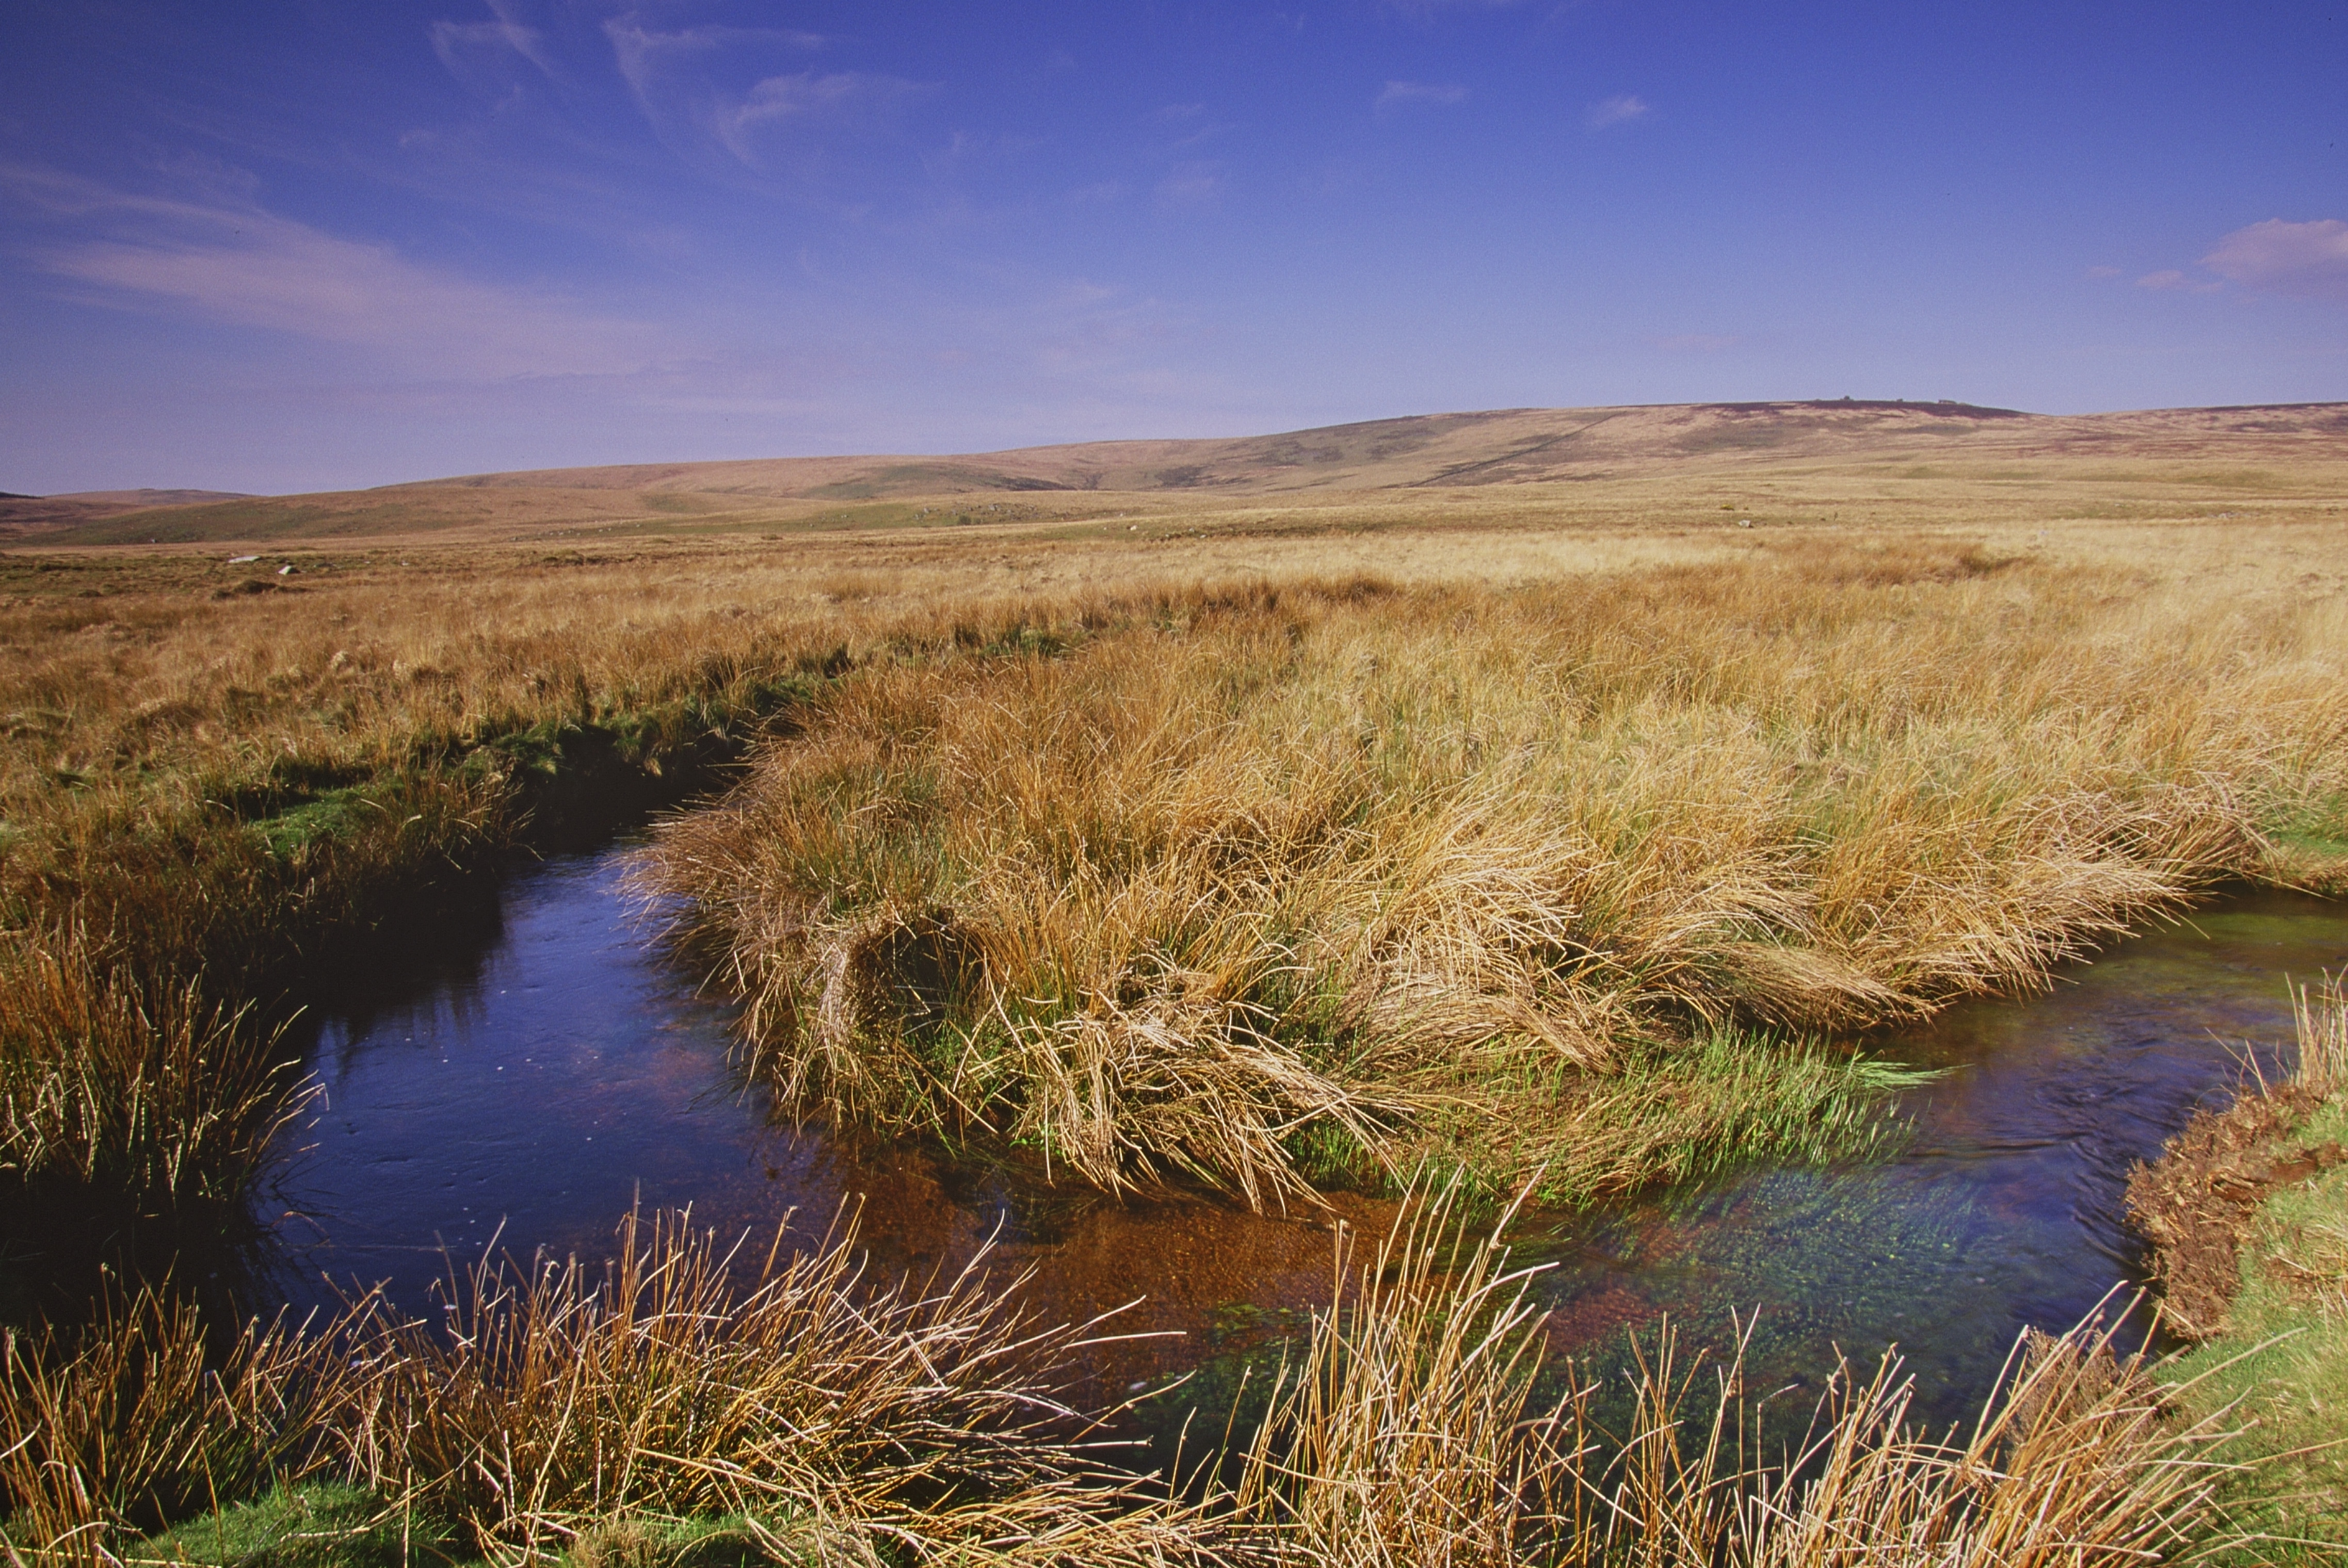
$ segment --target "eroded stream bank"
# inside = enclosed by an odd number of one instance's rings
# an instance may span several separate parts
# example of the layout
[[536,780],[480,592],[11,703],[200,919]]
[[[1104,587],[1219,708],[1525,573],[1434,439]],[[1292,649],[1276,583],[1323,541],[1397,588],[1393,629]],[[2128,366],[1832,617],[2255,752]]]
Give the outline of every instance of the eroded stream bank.
[[[326,1095],[269,1202],[277,1280],[296,1304],[331,1300],[327,1281],[384,1283],[403,1308],[427,1311],[431,1284],[485,1248],[605,1255],[623,1209],[685,1206],[721,1234],[769,1230],[793,1209],[811,1236],[852,1199],[881,1269],[956,1266],[995,1235],[999,1272],[1034,1268],[1037,1307],[1059,1319],[1141,1300],[1118,1320],[1128,1333],[1180,1332],[1105,1350],[1097,1371],[1106,1388],[1160,1376],[1279,1327],[1291,1311],[1326,1296],[1331,1238],[1325,1216],[1263,1217],[1200,1204],[1117,1204],[1072,1189],[1039,1194],[910,1150],[864,1151],[773,1122],[765,1096],[727,1071],[730,1013],[654,954],[618,889],[620,853],[553,860],[512,876],[479,930],[455,930],[435,957],[387,955],[343,1008],[319,1016],[310,1056]],[[1839,1349],[1868,1359],[1896,1340],[1919,1374],[1923,1413],[1947,1419],[1974,1409],[2021,1327],[2067,1328],[2136,1270],[2139,1249],[2121,1221],[2125,1174],[2243,1071],[2242,1041],[2271,1047],[2291,1035],[2285,981],[2348,965],[2348,908],[2265,891],[2236,897],[2064,972],[2051,995],[1967,1005],[1882,1046],[1887,1056],[1952,1071],[1907,1100],[1916,1134],[1900,1156],[1877,1164],[1756,1173],[1585,1215],[1537,1216],[1523,1228],[1523,1253],[1558,1265],[1542,1280],[1559,1348],[1597,1352],[1667,1314],[1709,1340],[1726,1333],[1730,1309],[1759,1312],[1756,1368],[1773,1379],[1817,1371]],[[1382,1223],[1383,1206],[1343,1199],[1340,1210],[1367,1227]]]

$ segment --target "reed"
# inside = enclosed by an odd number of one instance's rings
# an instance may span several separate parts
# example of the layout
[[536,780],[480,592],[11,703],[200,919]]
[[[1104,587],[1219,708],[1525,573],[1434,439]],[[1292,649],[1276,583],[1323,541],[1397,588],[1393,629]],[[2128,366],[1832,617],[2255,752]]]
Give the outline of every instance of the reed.
[[[12,1342],[0,1417],[11,1550],[68,1563],[208,1562],[206,1542],[269,1558],[268,1529],[343,1538],[380,1562],[396,1538],[500,1563],[661,1560],[662,1545],[712,1542],[784,1562],[1036,1564],[1687,1564],[1815,1568],[1866,1563],[2106,1566],[2183,1559],[2241,1541],[2219,1497],[2247,1471],[2230,1460],[2231,1409],[2183,1414],[2198,1385],[2170,1386],[2103,1326],[2025,1339],[1980,1418],[1962,1432],[1919,1432],[1906,1419],[1910,1384],[1892,1356],[1870,1373],[1842,1365],[1807,1415],[1751,1396],[1738,1359],[1688,1353],[1669,1329],[1648,1339],[1619,1391],[1550,1361],[1533,1269],[1512,1267],[1498,1234],[1469,1234],[1457,1185],[1419,1187],[1372,1251],[1342,1235],[1333,1250],[1333,1296],[1276,1380],[1268,1413],[1182,1497],[1130,1469],[1059,1391],[1096,1326],[1041,1328],[1015,1306],[1015,1286],[965,1275],[913,1287],[866,1280],[847,1232],[801,1252],[722,1249],[677,1215],[626,1224],[612,1266],[487,1264],[452,1278],[453,1309],[434,1326],[386,1317],[372,1300],[314,1334],[256,1326],[208,1355],[193,1312],[149,1296],[79,1338]],[[142,1545],[139,1532],[193,1516],[201,1521]]]
[[236,1203],[258,1150],[298,1105],[297,1071],[281,1060],[271,1033],[253,1027],[249,1011],[208,1004],[198,987],[186,983],[147,999],[150,989],[125,973],[125,961],[82,927],[39,941],[15,940],[0,950],[0,983],[12,1001],[0,1032],[0,1173],[20,1184],[43,1180],[108,1188],[146,1210]]
[[2326,975],[2317,985],[2296,987],[2292,998],[2297,1050],[2291,1082],[2296,1086],[2321,1100],[2336,1099],[2348,1090],[2348,970],[2338,976]]
[[115,1299],[87,1327],[5,1337],[5,1387],[0,1387],[0,1489],[7,1501],[4,1545],[20,1559],[65,1564],[118,1564],[120,1549],[145,1533],[309,1469],[322,1428],[340,1397],[341,1367],[293,1325],[252,1323],[223,1348],[209,1336],[194,1304],[143,1290],[128,1300]]
[[1628,1425],[1609,1430],[1593,1417],[1597,1389],[1567,1372],[1556,1399],[1535,1405],[1545,1347],[1529,1288],[1539,1269],[1511,1269],[1497,1238],[1463,1242],[1439,1194],[1408,1211],[1370,1259],[1356,1266],[1339,1251],[1337,1291],[1250,1448],[1231,1514],[1243,1553],[1261,1561],[1382,1568],[1404,1564],[1720,1564],[1804,1568],[1867,1563],[2119,1565],[2196,1555],[2230,1533],[2219,1496],[2241,1470],[2226,1453],[2238,1430],[2224,1409],[2183,1419],[2151,1367],[2093,1322],[2064,1337],[2027,1336],[1981,1416],[1966,1430],[1934,1436],[1908,1424],[1911,1382],[1891,1353],[1870,1373],[1841,1364],[1808,1416],[1788,1419],[1746,1394],[1739,1350],[1722,1362],[1686,1354],[1667,1327],[1643,1348],[1627,1389]]
[[609,1532],[609,1521],[735,1515],[767,1542],[830,1541],[856,1563],[901,1554],[974,1563],[1146,1562],[1198,1533],[1189,1511],[1152,1498],[1084,1438],[1089,1425],[1054,1391],[1098,1326],[1039,1327],[976,1269],[924,1283],[870,1283],[848,1229],[795,1253],[779,1233],[763,1259],[720,1247],[678,1214],[641,1225],[633,1214],[623,1227],[616,1264],[601,1276],[578,1263],[487,1261],[452,1284],[445,1322],[380,1322],[355,1337],[354,1389],[333,1433],[347,1475],[460,1525],[493,1561],[531,1561]]

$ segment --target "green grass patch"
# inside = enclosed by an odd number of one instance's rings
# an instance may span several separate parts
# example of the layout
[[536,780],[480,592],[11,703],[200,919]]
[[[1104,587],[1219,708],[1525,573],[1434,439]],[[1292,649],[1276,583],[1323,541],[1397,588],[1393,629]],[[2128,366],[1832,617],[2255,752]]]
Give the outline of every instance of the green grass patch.
[[[360,1488],[328,1481],[277,1487],[257,1500],[227,1507],[120,1549],[119,1559],[129,1568],[461,1568],[484,1563],[458,1532],[432,1517]],[[751,1565],[822,1562],[826,1542],[812,1530],[730,1516],[699,1518],[623,1517],[586,1527],[558,1560],[568,1568],[747,1568]]]
[[[2233,1304],[2230,1331],[2172,1364],[2171,1380],[2192,1380],[2185,1400],[2196,1414],[2231,1405],[2248,1430],[2232,1458],[2265,1461],[2243,1477],[2229,1500],[2244,1526],[2281,1539],[2235,1553],[2228,1561],[2285,1564],[2337,1563],[2348,1549],[2348,1165],[2274,1191],[2263,1206],[2256,1236],[2241,1254],[2241,1291]],[[2334,1097],[2287,1140],[2293,1148],[2348,1141],[2348,1097]]]
[[1909,1127],[1893,1111],[1892,1097],[1941,1075],[1816,1041],[1724,1026],[1706,1031],[1685,1048],[1643,1047],[1612,1074],[1562,1074],[1550,1085],[1523,1084],[1497,1097],[1515,1109],[1446,1130],[1445,1154],[1467,1175],[1471,1188],[1499,1195],[1528,1169],[1542,1172],[1533,1195],[1542,1204],[1580,1209],[1651,1184],[1669,1185],[1707,1181],[1755,1163],[1810,1164],[1879,1157],[1899,1148]]
[[405,1568],[477,1562],[447,1527],[362,1489],[334,1482],[278,1486],[256,1500],[230,1506],[136,1542],[120,1553],[126,1564],[166,1563],[216,1568]]

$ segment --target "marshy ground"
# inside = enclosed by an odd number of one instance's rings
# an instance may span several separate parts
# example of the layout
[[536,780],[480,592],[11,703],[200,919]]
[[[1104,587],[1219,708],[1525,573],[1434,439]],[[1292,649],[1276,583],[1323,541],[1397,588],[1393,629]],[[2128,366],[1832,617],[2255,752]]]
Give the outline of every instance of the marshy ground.
[[[1587,1561],[1643,1542],[1691,1560],[1825,1561],[1850,1531],[1982,1562],[1997,1529],[2139,1530],[2067,1560],[2106,1562],[2220,1533],[2218,1472],[2196,1467],[2230,1418],[2176,1420],[2155,1372],[2086,1339],[2037,1353],[2024,1392],[1953,1451],[1902,1436],[1892,1387],[1847,1384],[1833,1443],[1797,1475],[1657,1436],[1712,1388],[1659,1378],[1653,1415],[1591,1472],[1571,1408],[1535,1418],[1509,1271],[1441,1223],[1521,1193],[1573,1204],[1742,1163],[1863,1151],[1899,1068],[1873,1058],[1868,1030],[2036,978],[2144,918],[2242,881],[2340,893],[2348,861],[2348,507],[2329,457],[2230,459],[2221,433],[2184,431],[2164,447],[2038,453],[2027,471],[1944,474],[1877,449],[1769,456],[1716,443],[1702,474],[1288,498],[1162,489],[1043,502],[940,495],[881,519],[814,500],[703,528],[601,517],[591,538],[369,537],[229,550],[26,548],[0,558],[0,910],[9,1312],[12,1542],[91,1562],[119,1559],[144,1532],[311,1477],[310,1506],[459,1555],[685,1552],[660,1521],[725,1521],[723,1551],[861,1560]],[[753,1071],[806,1114],[1015,1161],[1111,1193],[1176,1184],[1250,1206],[1310,1205],[1323,1189],[1442,1190],[1355,1305],[1326,1318],[1288,1403],[1237,1444],[1227,1490],[1165,1496],[1077,1445],[1056,1399],[1069,1346],[968,1286],[890,1286],[824,1251],[743,1286],[672,1231],[644,1238],[640,1274],[483,1281],[460,1342],[371,1308],[334,1327],[243,1337],[189,1264],[234,1242],[247,1188],[302,1088],[276,1030],[328,965],[403,931],[517,846],[572,842],[723,786],[729,794],[659,828],[639,872],[686,952],[746,999]],[[794,1357],[827,1358],[872,1416],[819,1434],[784,1396]],[[2087,1492],[2031,1467],[2086,1443],[2106,1457]],[[1994,1459],[2013,1495],[1966,1479]]]

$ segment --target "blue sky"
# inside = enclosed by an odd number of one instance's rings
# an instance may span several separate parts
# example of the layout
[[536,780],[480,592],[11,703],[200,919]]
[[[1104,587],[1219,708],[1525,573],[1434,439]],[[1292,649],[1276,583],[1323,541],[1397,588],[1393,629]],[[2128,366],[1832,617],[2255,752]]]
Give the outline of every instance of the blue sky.
[[1334,0],[1328,4],[749,4],[569,0],[153,5],[129,0],[15,0],[0,74],[0,489],[38,493],[151,484],[280,492],[523,466],[857,451],[949,451],[1107,436],[1235,434],[1464,407],[1826,396],[1954,398],[2050,411],[2348,398],[2348,4],[1701,4],[1655,0]]

